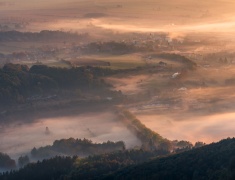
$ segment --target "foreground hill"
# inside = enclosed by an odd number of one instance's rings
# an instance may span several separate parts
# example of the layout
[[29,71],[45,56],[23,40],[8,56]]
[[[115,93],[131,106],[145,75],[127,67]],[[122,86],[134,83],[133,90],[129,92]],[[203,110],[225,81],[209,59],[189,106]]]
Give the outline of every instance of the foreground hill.
[[228,179],[235,179],[235,138],[231,139],[228,139],[199,148],[182,153],[162,158],[155,159],[140,165],[131,166],[114,173],[113,175],[107,177],[106,179],[162,179],[170,180],[183,179],[193,179],[197,180],[202,179],[219,179],[223,180]]
[[232,139],[228,139],[199,148],[198,148],[185,152],[164,157],[157,157],[158,153],[134,150],[94,156],[82,159],[74,157],[74,158],[67,157],[67,158],[58,157],[28,165],[18,171],[7,173],[0,175],[0,179],[5,179],[9,180],[14,179],[45,179],[43,180],[50,179],[145,179],[178,180],[176,179],[184,180],[193,179],[197,180],[204,179],[212,179],[214,180],[219,179],[224,180],[235,179],[235,138]]

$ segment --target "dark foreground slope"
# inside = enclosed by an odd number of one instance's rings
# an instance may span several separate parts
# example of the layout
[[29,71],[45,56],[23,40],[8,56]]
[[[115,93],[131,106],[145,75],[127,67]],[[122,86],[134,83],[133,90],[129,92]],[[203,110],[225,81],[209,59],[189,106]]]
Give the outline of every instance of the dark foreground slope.
[[170,180],[174,180],[178,179],[181,180],[185,179],[186,180],[190,179],[197,180],[203,179],[207,180],[209,179],[214,180],[219,179],[223,180],[230,179],[235,179],[235,138],[231,139],[228,139],[215,143],[196,149],[192,150],[179,154],[172,155],[167,157],[155,159],[145,163],[139,165],[131,166],[114,173],[106,178],[104,179],[151,179]]
[[144,179],[177,180],[177,179],[184,180],[192,179],[195,180],[205,179],[218,180],[216,179],[226,180],[235,179],[235,138],[231,139],[227,139],[219,142],[178,154],[171,155],[166,157],[156,158],[158,153],[134,150],[130,151],[122,151],[115,153],[94,156],[82,159],[76,158],[64,158],[58,157],[48,160],[27,165],[26,167],[18,171],[0,175],[0,179],[10,180],[17,179],[42,179],[46,180],[55,179]]

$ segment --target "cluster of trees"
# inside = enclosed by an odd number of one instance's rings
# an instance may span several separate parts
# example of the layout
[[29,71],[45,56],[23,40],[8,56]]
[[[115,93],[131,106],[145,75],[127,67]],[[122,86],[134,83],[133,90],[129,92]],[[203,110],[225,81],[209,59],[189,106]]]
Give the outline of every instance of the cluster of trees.
[[167,154],[170,153],[172,146],[171,142],[168,140],[164,138],[157,133],[148,128],[137,119],[133,114],[126,110],[121,110],[119,114],[120,119],[125,123],[126,123],[128,128],[134,133],[135,133],[137,137],[141,140],[142,144],[142,149],[146,150],[155,151],[159,151],[159,152]]
[[14,169],[16,167],[16,163],[15,160],[11,159],[9,155],[5,154],[0,152],[0,170]]
[[158,152],[161,154],[168,154],[171,152],[181,152],[191,150],[191,149],[201,147],[205,145],[205,143],[201,142],[196,142],[195,145],[188,141],[180,140],[182,141],[174,140],[176,141],[171,141],[167,139],[162,137],[162,136],[148,128],[137,119],[133,114],[126,110],[118,110],[119,112],[119,117],[127,126],[133,133],[135,133],[137,137],[141,140],[142,144],[142,145],[141,149],[145,150]]
[[[16,166],[16,161],[13,159],[7,154],[5,154],[0,152],[0,172],[3,171],[9,170],[16,169],[17,165]],[[28,156],[27,155],[25,156],[20,156],[18,159],[18,163],[19,167],[23,167],[31,162],[30,161],[30,160]]]
[[158,156],[158,152],[153,151],[133,150],[128,150],[105,154],[92,156],[83,159],[76,157],[57,157],[39,162],[29,164],[17,171],[13,171],[1,174],[0,179],[12,180],[25,179],[42,179],[46,180],[57,179],[66,179],[70,180],[75,179],[160,179],[175,180],[190,179],[194,180],[203,179],[211,179],[216,180],[223,179],[235,179],[235,157],[234,153],[235,149],[235,138],[231,139],[228,139],[188,151],[167,156]]
[[147,161],[151,159],[152,158],[157,156],[158,152],[151,151],[135,150],[129,150],[124,151],[121,151],[113,153],[100,155],[96,156],[92,156],[83,159],[77,158],[75,162],[75,166],[67,176],[68,179],[101,179],[106,175],[110,173],[114,172],[120,169],[133,165],[139,164]]
[[156,156],[156,152],[145,151],[141,150],[126,150],[124,151],[120,151],[99,155],[90,156],[85,158],[81,158],[76,156],[70,157],[65,157],[57,156],[53,158],[47,160],[39,161],[35,163],[31,163],[25,166],[17,171],[5,172],[0,175],[0,179],[14,180],[23,179],[27,180],[30,179],[40,180],[42,179],[47,180],[56,179],[60,180],[65,179],[98,179],[103,177],[108,174],[116,171],[128,166],[137,164],[145,162]]
[[55,81],[60,89],[77,88],[92,88],[92,86],[98,87],[100,84],[100,86],[105,84],[101,82],[103,81],[99,81],[97,77],[98,73],[95,68],[89,67],[80,67],[68,69],[64,68],[58,68],[50,67],[43,65],[35,65],[30,68],[29,72],[33,74],[38,74],[43,75],[47,77],[49,77]]
[[197,65],[197,64],[186,57],[178,54],[166,53],[162,53],[164,54],[157,54],[149,55],[153,58],[158,58],[165,59],[175,62],[179,62],[181,63],[189,69],[195,69]]
[[91,155],[108,153],[117,151],[121,150],[125,150],[125,145],[123,141],[113,142],[109,141],[102,143],[94,143],[90,140],[83,138],[85,139],[78,139],[71,138],[67,139],[55,140],[52,146],[47,146],[38,148],[38,149],[34,148],[31,150],[31,154],[34,159],[44,159],[54,157],[59,155],[68,156],[72,156],[76,155],[82,157],[88,156]]
[[8,172],[4,172],[0,175],[0,179],[9,180],[18,180],[22,179],[27,180],[50,180],[54,179],[58,180],[60,179],[64,179],[64,176],[68,174],[70,172],[77,157],[61,157],[57,156],[57,157],[48,160],[44,160],[40,162],[39,161],[35,163],[31,163],[22,168],[17,171],[15,170]]
[[173,151],[177,153],[180,152],[182,152],[190,150],[194,148],[198,148],[207,145],[203,142],[197,141],[199,142],[197,142],[193,145],[191,142],[182,140],[181,141],[175,140],[171,142],[173,147]]
[[4,65],[2,69],[0,69],[0,85],[1,83],[0,92],[0,105],[3,105],[15,103],[22,103],[26,101],[26,99],[32,96],[38,95],[53,94],[57,92],[65,89],[70,90],[75,89],[86,90],[88,89],[97,91],[101,90],[108,89],[109,85],[104,82],[100,77],[113,73],[111,69],[104,69],[96,67],[78,67],[69,69],[57,68],[48,67],[44,65],[35,65],[29,68],[25,65],[13,64],[9,63]]
[[30,73],[28,67],[24,65],[21,65],[7,64],[1,69],[0,70],[0,85],[1,83],[0,92],[0,104],[3,105],[15,103],[19,103],[24,102],[26,97],[31,96],[29,95],[37,94],[57,88],[57,85],[55,81],[51,78],[44,75]]
[[26,155],[24,156],[20,156],[18,159],[18,163],[19,167],[23,167],[31,162],[30,161],[30,160],[28,156]]

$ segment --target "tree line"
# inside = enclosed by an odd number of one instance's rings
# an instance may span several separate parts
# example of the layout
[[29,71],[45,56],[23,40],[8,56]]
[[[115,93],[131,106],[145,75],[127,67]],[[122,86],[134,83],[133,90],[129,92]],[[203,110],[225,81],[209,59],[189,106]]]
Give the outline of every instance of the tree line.
[[16,103],[23,103],[32,96],[41,95],[54,94],[62,91],[63,90],[71,90],[78,89],[86,91],[89,90],[94,90],[98,91],[107,90],[110,86],[101,79],[101,77],[114,73],[111,69],[104,69],[97,67],[77,67],[69,69],[63,68],[48,67],[44,65],[35,65],[30,68],[25,65],[7,63],[0,70],[0,85],[1,83],[0,92],[0,106],[3,106]]
[[37,180],[42,179],[47,180],[56,179],[60,180],[91,179],[149,179],[176,180],[199,180],[203,179],[220,180],[233,180],[235,177],[235,138],[228,138],[216,143],[211,144],[185,152],[168,155],[168,156],[159,154],[159,152],[139,150],[130,150],[120,151],[99,155],[90,156],[85,158],[75,157],[60,157],[58,156],[51,159],[35,162],[37,163],[31,163],[17,171],[5,172],[0,175],[0,179],[9,180],[23,179],[28,180],[32,179]]
[[101,143],[94,143],[90,140],[83,138],[85,139],[78,139],[70,138],[68,139],[63,139],[54,141],[53,145],[37,148],[39,149],[33,148],[31,151],[31,155],[33,159],[46,159],[61,155],[64,156],[73,156],[75,155],[81,157],[85,157],[90,155],[101,154],[109,153],[117,151],[125,150],[125,145],[123,141],[114,142],[110,141],[105,142]]

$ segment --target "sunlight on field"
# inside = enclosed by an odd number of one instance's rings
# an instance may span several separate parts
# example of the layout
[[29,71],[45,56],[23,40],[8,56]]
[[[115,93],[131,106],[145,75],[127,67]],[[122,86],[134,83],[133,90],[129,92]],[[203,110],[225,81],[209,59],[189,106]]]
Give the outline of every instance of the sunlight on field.
[[110,77],[106,78],[106,81],[113,85],[115,90],[119,91],[119,90],[123,91],[121,92],[127,95],[136,94],[137,94],[143,91],[143,90],[140,85],[142,85],[145,81],[149,79],[149,76],[147,75],[135,75],[137,76],[121,77]]
[[[110,68],[113,69],[127,69],[134,68],[138,67],[145,66],[145,62],[142,59],[140,55],[136,54],[128,54],[126,55],[98,55],[82,56],[80,57],[81,59],[86,58],[102,61],[109,62],[110,64]],[[106,66],[105,68],[107,68]]]

